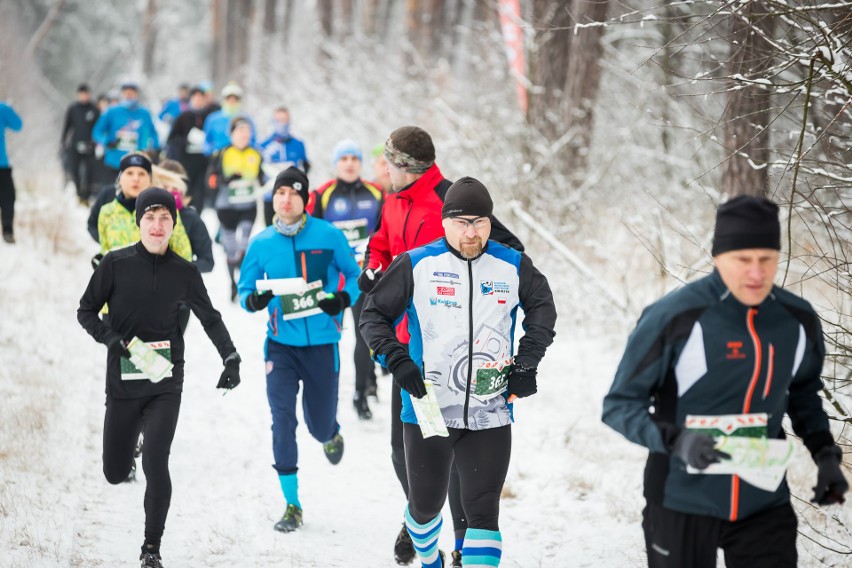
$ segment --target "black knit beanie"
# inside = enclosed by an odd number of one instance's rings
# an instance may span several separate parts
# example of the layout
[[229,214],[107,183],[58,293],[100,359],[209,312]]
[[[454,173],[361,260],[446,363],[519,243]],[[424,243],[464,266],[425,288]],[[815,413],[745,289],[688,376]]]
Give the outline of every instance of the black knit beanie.
[[718,209],[712,247],[712,256],[734,250],[758,248],[780,250],[780,225],[778,217],[778,206],[765,198],[746,195],[740,195],[720,205]]
[[493,210],[493,202],[486,187],[479,181],[470,177],[463,177],[452,184],[447,191],[442,209],[442,218],[462,216],[491,217]]
[[309,182],[306,174],[294,166],[291,166],[278,174],[273,185],[273,193],[281,186],[291,187],[299,192],[305,204],[307,204],[309,197]]
[[421,128],[414,126],[404,126],[392,132],[385,143],[384,152],[385,158],[398,169],[405,172],[415,174],[423,173],[433,165],[435,160],[435,149],[430,135]]
[[164,189],[156,187],[151,187],[142,191],[136,199],[136,206],[135,210],[136,218],[136,224],[140,225],[141,219],[146,211],[159,207],[165,207],[170,213],[175,225],[177,221],[177,211],[175,198],[170,192]]

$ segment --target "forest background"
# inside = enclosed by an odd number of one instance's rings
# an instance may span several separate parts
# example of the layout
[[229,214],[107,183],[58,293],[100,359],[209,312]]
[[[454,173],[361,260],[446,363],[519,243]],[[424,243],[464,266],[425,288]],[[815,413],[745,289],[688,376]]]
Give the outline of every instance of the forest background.
[[[64,184],[59,159],[60,121],[78,83],[85,82],[101,93],[129,78],[140,81],[143,100],[154,110],[184,82],[212,81],[217,89],[234,79],[247,91],[243,106],[262,126],[281,103],[291,109],[295,133],[305,139],[319,179],[332,176],[331,149],[340,138],[354,138],[368,150],[399,125],[418,124],[430,132],[437,144],[439,165],[449,179],[471,174],[481,179],[496,196],[498,214],[529,244],[538,264],[548,266],[564,326],[624,337],[644,305],[675,287],[711,270],[709,250],[715,205],[741,193],[765,195],[781,205],[784,239],[778,283],[810,299],[822,317],[828,352],[824,370],[826,407],[845,454],[847,475],[852,453],[852,331],[852,232],[852,1],[454,0],[213,0],[202,2],[142,0],[107,3],[69,0],[3,0],[0,4],[0,99],[9,100],[25,119],[25,129],[8,142],[22,207],[19,231],[43,232],[51,252],[64,252],[63,222],[45,224],[46,212],[25,206],[60,196]],[[816,545],[848,558],[852,553],[850,528],[830,510],[811,508],[805,518]]]

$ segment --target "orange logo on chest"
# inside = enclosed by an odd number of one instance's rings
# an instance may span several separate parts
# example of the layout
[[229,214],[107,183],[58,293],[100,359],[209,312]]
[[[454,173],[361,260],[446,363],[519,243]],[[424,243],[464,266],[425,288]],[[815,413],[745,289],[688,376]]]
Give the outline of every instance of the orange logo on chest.
[[743,353],[739,350],[743,347],[743,343],[738,341],[728,341],[727,344],[728,353],[726,355],[726,359],[745,359],[747,355]]

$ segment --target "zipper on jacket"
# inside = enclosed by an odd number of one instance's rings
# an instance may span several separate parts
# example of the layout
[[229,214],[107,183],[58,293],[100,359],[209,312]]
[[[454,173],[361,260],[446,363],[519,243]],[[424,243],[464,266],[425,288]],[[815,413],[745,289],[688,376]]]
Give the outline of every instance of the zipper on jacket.
[[406,251],[412,248],[409,244],[406,238],[406,230],[409,217],[411,212],[413,208],[413,202],[407,199],[404,201],[408,201],[409,205],[409,209],[406,213],[404,220],[402,233],[403,243]]
[[153,283],[152,292],[156,292],[157,286],[157,279],[158,259],[159,255],[155,254],[153,260]]
[[467,260],[469,283],[469,335],[468,358],[468,368],[466,389],[464,407],[464,425],[467,430],[469,426],[468,421],[468,416],[472,376],[473,357],[472,359],[473,349],[473,287],[472,264],[471,260]]
[[[295,242],[295,234],[291,239],[293,251],[293,259],[298,271],[301,263],[302,273],[302,277],[307,283],[307,277],[305,265],[304,260],[304,256],[302,256],[302,261],[300,264],[298,261],[299,256],[297,253]],[[308,324],[307,319],[309,319],[305,317],[301,318],[304,323],[307,345],[311,345]],[[282,315],[283,317],[283,310]]]
[[425,218],[421,219],[421,220],[416,232],[415,233],[413,241],[413,244],[417,245],[417,239],[422,228],[425,223]]
[[[742,413],[745,414],[749,413],[753,394],[760,375],[762,358],[762,349],[759,337],[754,326],[754,319],[758,311],[756,308],[749,308],[746,318],[746,324],[748,331],[753,343],[755,360],[753,373],[745,396]],[[738,519],[739,492],[740,480],[737,475],[733,475],[732,480],[730,513],[729,520],[733,522]],[[770,356],[774,350],[770,345]],[[771,380],[771,374],[766,380]]]
[[770,391],[773,377],[774,365],[774,346],[771,342],[769,345],[768,358],[768,362],[766,382],[763,394],[763,399],[766,399]]

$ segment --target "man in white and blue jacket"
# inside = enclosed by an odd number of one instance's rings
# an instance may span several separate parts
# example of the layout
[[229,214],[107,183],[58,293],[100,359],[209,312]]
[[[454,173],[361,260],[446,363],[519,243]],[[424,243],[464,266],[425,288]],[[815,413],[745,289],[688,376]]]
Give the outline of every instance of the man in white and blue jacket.
[[[753,485],[738,475],[704,472],[712,464],[731,457],[715,447],[715,433],[782,440],[786,436],[782,424],[785,413],[819,468],[813,501],[820,505],[842,503],[848,487],[841,470],[842,450],[835,444],[819,393],[824,388],[820,377],[825,351],[819,316],[806,300],[773,284],[779,261],[780,231],[777,206],[765,198],[741,195],[719,206],[712,247],[715,271],[669,294],[645,309],[628,341],[612,386],[603,403],[603,421],[631,441],[650,450],[644,476],[646,505],[643,515],[648,564],[652,568],[711,568],[717,565],[717,548],[723,548],[727,568],[794,568],[797,564],[797,522],[785,479],[773,490]],[[740,431],[733,424],[758,425]],[[704,424],[720,425],[705,431]]]
[[[500,495],[509,465],[511,442],[512,401],[536,393],[537,366],[555,335],[556,310],[547,280],[524,254],[489,239],[493,203],[483,183],[468,177],[456,181],[447,191],[441,213],[445,237],[399,255],[366,298],[359,329],[381,363],[389,369],[402,390],[402,418],[409,491],[406,525],[423,567],[439,568],[443,565],[437,547],[442,508],[447,496],[451,465],[454,459],[460,479],[461,499],[468,522],[462,552],[464,564],[498,566],[503,551],[498,522]],[[449,436],[423,438],[411,398],[426,396],[426,380],[433,387]],[[408,347],[398,341],[394,327],[405,313],[411,338]],[[518,307],[524,310],[524,333],[514,354],[514,327]]]
[[[359,293],[357,282],[360,270],[343,232],[324,220],[314,218],[304,212],[309,193],[308,178],[301,170],[291,167],[277,175],[273,190],[273,203],[276,213],[273,224],[253,238],[248,247],[241,269],[238,290],[241,305],[250,313],[266,309],[268,316],[265,352],[268,399],[272,415],[274,465],[287,503],[284,515],[274,528],[282,532],[290,532],[302,525],[302,507],[298,497],[296,425],[296,402],[301,382],[304,419],[312,436],[323,444],[325,455],[332,464],[338,464],[343,455],[343,443],[337,418],[339,363],[338,343],[341,336],[343,310],[357,300]],[[311,289],[305,293],[276,296],[270,291],[258,292],[256,282],[265,279],[303,279]]]

